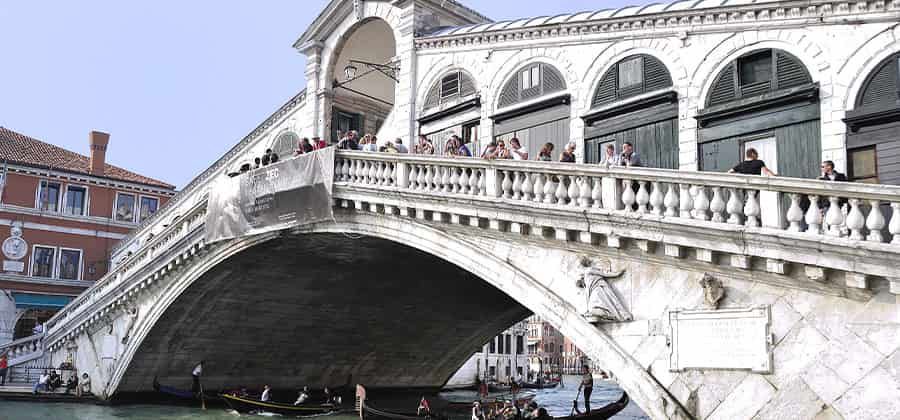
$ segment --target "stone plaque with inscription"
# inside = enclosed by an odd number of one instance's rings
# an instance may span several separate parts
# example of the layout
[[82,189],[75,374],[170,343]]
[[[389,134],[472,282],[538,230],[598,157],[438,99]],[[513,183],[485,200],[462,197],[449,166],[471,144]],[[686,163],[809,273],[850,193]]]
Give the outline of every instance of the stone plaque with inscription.
[[711,310],[678,310],[669,312],[671,339],[670,371],[682,371],[690,369],[714,369],[747,370],[758,373],[772,373],[772,354],[771,313],[768,305],[750,308]]

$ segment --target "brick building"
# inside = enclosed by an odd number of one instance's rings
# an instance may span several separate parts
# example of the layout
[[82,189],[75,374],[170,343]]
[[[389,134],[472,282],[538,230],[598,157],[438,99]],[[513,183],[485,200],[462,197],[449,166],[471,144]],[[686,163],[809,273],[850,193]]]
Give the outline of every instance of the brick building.
[[528,346],[529,368],[532,373],[538,372],[549,373],[560,373],[563,366],[563,359],[565,338],[558,330],[538,316],[534,315],[526,320],[528,327]]
[[93,131],[89,135],[90,156],[85,156],[0,127],[0,153],[2,180],[0,184],[0,240],[2,244],[2,269],[0,279],[0,344],[31,334],[34,326],[45,321],[70,300],[108,272],[112,247],[130,231],[160,208],[175,192],[175,186],[105,163],[109,134]]

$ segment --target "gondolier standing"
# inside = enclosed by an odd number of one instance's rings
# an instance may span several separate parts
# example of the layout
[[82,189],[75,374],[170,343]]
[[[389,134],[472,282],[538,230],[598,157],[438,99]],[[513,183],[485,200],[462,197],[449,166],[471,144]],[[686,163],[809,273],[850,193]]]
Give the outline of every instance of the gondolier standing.
[[192,377],[193,381],[192,390],[195,394],[201,392],[200,377],[202,376],[203,366],[204,361],[202,359],[194,368],[192,371]]
[[585,413],[590,413],[590,398],[592,393],[593,383],[593,377],[589,367],[585,364],[582,368],[582,378],[581,382],[580,387],[583,391],[585,407]]

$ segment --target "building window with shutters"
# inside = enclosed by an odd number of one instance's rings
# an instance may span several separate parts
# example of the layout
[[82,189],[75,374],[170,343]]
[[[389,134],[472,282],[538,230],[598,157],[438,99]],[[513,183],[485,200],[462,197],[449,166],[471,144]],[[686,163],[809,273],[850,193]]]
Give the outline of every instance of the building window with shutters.
[[454,72],[444,77],[441,81],[441,91],[440,96],[442,102],[455,98],[459,94],[460,90],[459,88],[460,74],[459,72]]
[[87,214],[87,203],[88,191],[87,187],[83,186],[67,185],[65,195],[63,212],[70,215],[83,216]]
[[644,59],[641,55],[633,58],[624,60],[618,64],[618,88],[623,89],[635,86],[643,83],[643,67]]
[[740,79],[740,83],[742,87],[747,86],[763,84],[768,84],[772,79],[773,61],[771,51],[763,51],[765,52],[757,53],[740,58],[738,62],[738,72]]

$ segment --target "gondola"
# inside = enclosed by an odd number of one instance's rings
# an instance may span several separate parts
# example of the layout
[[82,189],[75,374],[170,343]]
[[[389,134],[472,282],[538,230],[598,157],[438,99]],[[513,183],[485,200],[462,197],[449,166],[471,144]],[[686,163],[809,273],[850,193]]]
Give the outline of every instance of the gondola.
[[[153,388],[156,392],[175,399],[182,400],[200,401],[200,394],[189,390],[185,390],[160,384],[155,376],[154,378],[153,383]],[[206,400],[211,400],[218,399],[217,396],[204,393],[203,398]]]
[[450,420],[445,416],[438,415],[431,413],[400,413],[381,410],[373,407],[368,404],[366,398],[366,389],[361,385],[357,385],[356,392],[356,409],[359,414],[361,420]]
[[325,414],[331,413],[337,411],[338,407],[330,403],[293,405],[293,404],[273,402],[271,401],[265,402],[249,397],[244,397],[228,394],[219,395],[230,408],[242,413],[257,412],[264,412],[290,416],[303,416]]
[[549,381],[547,382],[543,382],[531,383],[525,382],[521,384],[521,388],[526,389],[551,389],[556,387],[560,383],[556,381]]
[[[608,404],[598,409],[594,409],[587,413],[581,413],[565,417],[556,417],[556,420],[606,420],[612,417],[624,409],[629,403],[630,399],[627,393],[623,392],[623,394],[619,400]],[[577,402],[573,402],[577,406]]]

